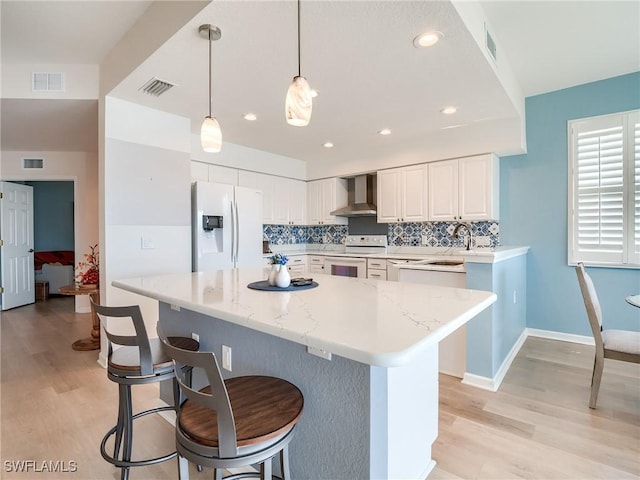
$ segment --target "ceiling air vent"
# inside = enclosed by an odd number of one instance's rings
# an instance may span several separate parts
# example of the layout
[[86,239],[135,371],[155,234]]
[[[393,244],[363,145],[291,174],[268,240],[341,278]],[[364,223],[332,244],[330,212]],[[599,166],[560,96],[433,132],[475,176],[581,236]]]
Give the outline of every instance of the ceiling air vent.
[[492,37],[485,25],[485,27],[486,47],[489,54],[493,59],[497,64],[497,50],[495,42]]
[[139,89],[146,93],[155,96],[160,96],[176,85],[160,79],[154,77]]
[[32,72],[32,92],[65,92],[65,76],[63,72]]
[[23,158],[23,169],[43,169],[44,163],[44,159],[42,158]]

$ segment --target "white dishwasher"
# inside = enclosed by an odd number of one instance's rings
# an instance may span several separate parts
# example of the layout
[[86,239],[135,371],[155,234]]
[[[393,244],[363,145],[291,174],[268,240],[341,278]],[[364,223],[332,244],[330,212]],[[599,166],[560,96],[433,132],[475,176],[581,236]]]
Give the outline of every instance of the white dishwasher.
[[[458,268],[454,271],[448,271],[443,268],[436,270],[429,270],[422,267],[413,266],[409,263],[389,265],[389,268],[395,271],[389,275],[389,280],[393,278],[401,282],[408,282],[459,288],[466,288],[466,273]],[[440,342],[439,347],[439,372],[462,379],[466,369],[466,326],[465,324]]]

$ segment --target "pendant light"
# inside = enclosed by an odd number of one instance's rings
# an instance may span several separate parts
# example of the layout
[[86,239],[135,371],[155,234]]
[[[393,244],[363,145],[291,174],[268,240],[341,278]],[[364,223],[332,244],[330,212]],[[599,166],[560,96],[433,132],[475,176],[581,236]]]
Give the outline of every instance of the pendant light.
[[306,78],[301,76],[300,57],[300,0],[297,0],[297,7],[298,48],[298,75],[294,77],[286,95],[285,110],[286,120],[288,124],[296,126],[307,126],[310,120],[312,109],[312,99],[311,90]]
[[211,52],[212,46],[212,42],[221,39],[221,31],[218,27],[208,24],[204,24],[199,27],[199,32],[201,36],[208,40],[209,46],[209,98],[209,114],[205,118],[202,124],[201,131],[201,141],[202,147],[205,152],[217,153],[221,151],[222,134],[219,123],[212,115],[212,56]]

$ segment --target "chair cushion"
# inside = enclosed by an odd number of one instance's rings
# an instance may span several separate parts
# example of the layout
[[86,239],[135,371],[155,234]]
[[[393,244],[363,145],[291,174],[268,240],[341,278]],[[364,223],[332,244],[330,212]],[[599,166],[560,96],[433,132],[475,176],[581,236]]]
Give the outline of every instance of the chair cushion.
[[602,335],[605,350],[611,350],[631,354],[640,355],[640,332],[620,330],[603,330]]
[[[297,387],[283,379],[264,376],[245,376],[226,379],[225,383],[228,393],[235,421],[237,441],[238,447],[253,445],[278,437],[293,428],[300,418],[303,407],[303,395]],[[200,444],[214,447],[218,447],[217,413],[188,399],[183,405],[179,414],[179,425],[185,434]],[[211,394],[211,388],[206,386],[201,392]]]
[[[109,361],[109,367],[115,369],[134,373],[140,371],[140,363],[139,350],[137,346],[123,346],[113,351]],[[154,370],[162,370],[169,369],[173,367],[171,358],[163,351],[162,343],[159,338],[149,338],[151,352],[152,362]],[[199,343],[195,340],[185,337],[168,337],[169,342],[178,347],[186,350],[197,351],[199,348]]]

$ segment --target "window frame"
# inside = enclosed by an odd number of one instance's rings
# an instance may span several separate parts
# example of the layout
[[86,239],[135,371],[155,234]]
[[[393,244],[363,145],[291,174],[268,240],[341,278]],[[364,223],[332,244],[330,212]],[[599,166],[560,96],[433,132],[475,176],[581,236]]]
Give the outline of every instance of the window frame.
[[[575,265],[580,261],[588,265],[615,268],[640,268],[640,184],[640,158],[640,109],[611,114],[571,120],[567,121],[568,147],[568,215],[567,221],[568,241],[568,265]],[[578,195],[578,135],[613,127],[622,127],[622,251],[614,251],[581,249],[578,243],[578,219],[577,215]],[[615,188],[598,186],[593,188],[595,193],[606,192]]]

